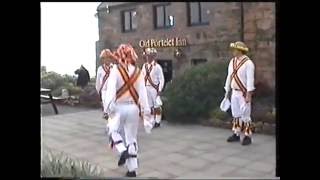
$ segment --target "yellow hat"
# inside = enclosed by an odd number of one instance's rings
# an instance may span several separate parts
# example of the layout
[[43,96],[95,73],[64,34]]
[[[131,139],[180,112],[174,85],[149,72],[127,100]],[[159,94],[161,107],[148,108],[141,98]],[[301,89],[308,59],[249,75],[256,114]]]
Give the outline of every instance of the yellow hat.
[[246,52],[250,51],[249,50],[249,49],[243,42],[239,41],[238,41],[234,43],[232,43],[230,44],[230,48],[236,49]]
[[109,55],[113,52],[110,51],[110,49],[103,49],[100,54],[100,58],[105,57],[111,56]]

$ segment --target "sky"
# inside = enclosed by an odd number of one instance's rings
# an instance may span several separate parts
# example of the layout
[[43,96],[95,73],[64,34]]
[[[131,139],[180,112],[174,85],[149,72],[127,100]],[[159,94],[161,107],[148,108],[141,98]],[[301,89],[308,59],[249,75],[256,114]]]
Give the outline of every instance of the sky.
[[57,2],[41,2],[41,66],[46,66],[47,71],[53,71],[63,75],[64,74],[74,75],[74,71],[82,65],[89,71],[91,77],[95,76],[96,57],[95,42],[99,40],[98,33],[98,19],[94,16],[97,8],[100,3],[98,2]]

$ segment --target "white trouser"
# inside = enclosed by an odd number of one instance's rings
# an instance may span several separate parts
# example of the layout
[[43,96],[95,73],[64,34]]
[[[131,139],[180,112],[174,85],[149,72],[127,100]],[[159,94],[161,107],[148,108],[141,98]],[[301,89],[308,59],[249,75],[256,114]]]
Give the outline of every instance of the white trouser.
[[[123,122],[120,122],[120,125],[118,131],[120,135],[124,141],[124,144],[126,142],[125,139],[124,129]],[[109,118],[108,121],[106,119],[106,128],[105,126],[106,129],[105,130],[108,135],[109,135],[109,124],[108,126],[109,122],[108,124]]]
[[[243,98],[243,93],[240,91],[233,90],[232,92],[231,99],[231,109],[233,118],[238,120],[239,121],[238,124],[240,125],[249,126],[249,125],[251,122],[251,116],[250,118],[251,112],[251,103],[247,104],[246,104],[244,96]],[[232,128],[234,129],[232,130],[237,134],[239,134],[241,130],[241,127]],[[244,106],[246,105],[249,107],[247,112],[245,114],[242,110],[243,105]]]
[[[162,106],[157,106],[156,101],[157,96],[157,92],[155,88],[151,86],[147,85],[146,88],[147,89],[148,103],[151,108],[158,108]],[[161,115],[154,115],[151,117],[151,121],[154,125],[155,122],[160,123],[161,121]]]
[[[128,150],[128,154],[131,155],[137,156],[138,150],[137,139],[137,135],[139,123],[139,110],[136,104],[121,104],[121,103],[116,105],[115,110],[115,115],[109,120],[108,125],[109,131],[109,135],[111,139],[114,143],[114,147],[119,155],[126,150]],[[129,157],[126,161],[126,165],[129,171],[134,171],[138,168],[137,157]],[[123,126],[125,143],[120,135],[120,131]]]

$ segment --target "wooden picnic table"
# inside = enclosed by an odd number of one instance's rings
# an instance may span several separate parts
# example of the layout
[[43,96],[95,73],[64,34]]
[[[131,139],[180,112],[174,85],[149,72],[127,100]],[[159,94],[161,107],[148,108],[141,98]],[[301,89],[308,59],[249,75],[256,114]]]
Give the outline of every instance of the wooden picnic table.
[[55,114],[58,114],[58,110],[54,102],[52,94],[51,89],[49,89],[41,88],[41,93],[40,97],[41,101],[41,104],[44,104],[51,103],[53,107]]

